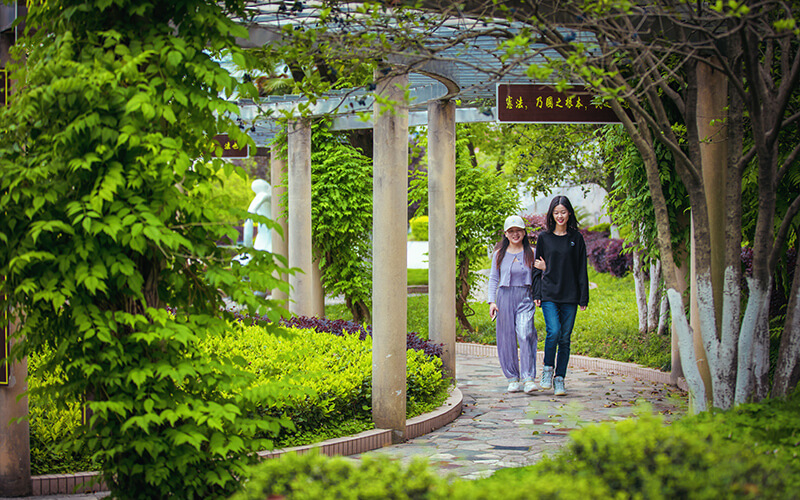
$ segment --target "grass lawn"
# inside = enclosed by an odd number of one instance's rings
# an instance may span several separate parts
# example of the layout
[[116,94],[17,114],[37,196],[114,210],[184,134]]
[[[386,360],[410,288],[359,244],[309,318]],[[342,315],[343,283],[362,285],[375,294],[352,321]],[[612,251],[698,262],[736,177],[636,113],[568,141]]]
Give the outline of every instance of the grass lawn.
[[[572,336],[572,353],[626,362],[632,362],[657,369],[668,370],[670,362],[670,337],[653,334],[638,334],[638,317],[632,276],[616,278],[608,274],[598,273],[589,268],[589,280],[598,286],[590,291],[590,303],[586,311],[579,311]],[[458,326],[457,333],[459,341],[495,344],[495,326],[488,316],[488,305],[481,302],[468,303],[475,313],[469,319],[476,332],[469,332]],[[407,329],[428,339],[428,295],[408,296]],[[327,317],[334,319],[353,319],[344,305],[326,306]],[[537,310],[535,317],[535,325],[539,333],[539,349],[543,349],[545,330],[542,314]],[[409,270],[409,285],[412,273],[422,272],[427,279],[427,270]]]

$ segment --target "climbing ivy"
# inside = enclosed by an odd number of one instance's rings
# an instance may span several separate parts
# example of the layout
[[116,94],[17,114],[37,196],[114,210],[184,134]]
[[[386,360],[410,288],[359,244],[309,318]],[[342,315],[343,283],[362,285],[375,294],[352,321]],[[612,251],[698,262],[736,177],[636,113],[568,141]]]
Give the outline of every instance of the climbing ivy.
[[39,369],[64,373],[56,383],[40,388],[58,401],[85,400],[86,422],[67,447],[88,449],[102,466],[103,478],[117,498],[224,498],[237,489],[255,450],[270,445],[263,437],[277,432],[286,421],[254,418],[255,403],[281,388],[271,386],[253,392],[250,377],[234,360],[200,353],[197,341],[228,328],[222,307],[226,296],[255,313],[277,320],[280,312],[271,302],[258,298],[252,291],[288,287],[272,278],[274,272],[286,272],[285,261],[260,251],[248,265],[246,281],[240,265],[231,265],[231,255],[214,243],[228,236],[235,240],[235,230],[220,221],[221,210],[201,203],[220,169],[235,168],[214,158],[213,135],[224,132],[240,143],[248,140],[227,117],[237,109],[224,98],[237,90],[237,83],[216,61],[225,54],[244,65],[247,57],[234,45],[234,37],[247,34],[229,18],[246,14],[241,0],[208,1],[51,0],[30,3],[26,35],[15,49],[18,64],[13,77],[17,84],[9,107],[0,111],[0,243],[3,307],[11,310],[21,324],[15,357],[49,349],[52,354]]
[[[320,263],[322,285],[327,295],[344,296],[346,304],[356,322],[361,324],[371,322],[372,269],[371,263],[372,255],[371,233],[372,229],[372,161],[347,142],[344,136],[329,131],[329,123],[323,120],[315,122],[312,126],[311,178],[312,182],[312,244],[314,256]],[[275,138],[285,157],[289,152],[285,130]],[[285,194],[282,205],[286,207],[288,202]]]

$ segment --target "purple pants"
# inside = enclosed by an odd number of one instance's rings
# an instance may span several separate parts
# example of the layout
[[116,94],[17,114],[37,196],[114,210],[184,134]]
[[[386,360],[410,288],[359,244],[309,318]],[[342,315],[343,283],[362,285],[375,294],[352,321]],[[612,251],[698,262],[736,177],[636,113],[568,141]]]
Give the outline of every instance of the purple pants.
[[[498,310],[496,321],[496,334],[498,355],[502,371],[508,379],[529,380],[536,379],[536,353],[538,337],[533,321],[535,306],[530,296],[530,287],[511,286],[513,287],[498,287],[497,292],[496,303]],[[517,342],[519,346],[519,355],[517,349]]]

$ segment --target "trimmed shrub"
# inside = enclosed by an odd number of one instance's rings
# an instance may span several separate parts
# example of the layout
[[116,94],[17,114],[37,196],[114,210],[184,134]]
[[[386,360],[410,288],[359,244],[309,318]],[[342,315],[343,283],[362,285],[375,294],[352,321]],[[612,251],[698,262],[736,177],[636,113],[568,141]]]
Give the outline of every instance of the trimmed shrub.
[[233,496],[230,500],[261,500],[267,498],[277,498],[315,500],[334,498],[398,500],[413,499],[453,499],[451,486],[421,460],[415,460],[407,467],[386,457],[364,457],[358,464],[341,457],[330,458],[313,451],[303,455],[289,454],[278,459],[266,461],[254,467],[243,491]]
[[[295,428],[280,431],[278,442],[308,431],[312,432],[323,425],[337,425],[349,419],[367,420],[371,417],[372,356],[370,336],[332,334],[314,329],[287,328],[284,335],[275,335],[257,326],[238,325],[225,335],[206,340],[202,346],[210,352],[224,350],[245,360],[247,371],[256,375],[256,385],[280,384],[286,389],[280,394],[266,394],[259,410],[263,416],[278,417],[291,420]],[[444,400],[449,382],[442,377],[440,358],[426,355],[423,351],[411,349],[407,351],[407,412],[410,417],[433,409]]]
[[417,241],[428,241],[428,233],[429,217],[425,215],[417,217],[415,217],[409,220],[411,230],[412,240]]

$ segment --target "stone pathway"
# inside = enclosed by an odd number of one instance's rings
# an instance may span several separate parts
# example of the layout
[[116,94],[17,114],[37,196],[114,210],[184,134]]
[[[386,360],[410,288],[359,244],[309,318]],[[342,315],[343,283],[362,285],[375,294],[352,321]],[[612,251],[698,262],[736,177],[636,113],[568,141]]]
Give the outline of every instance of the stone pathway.
[[357,459],[365,455],[384,454],[407,463],[414,457],[424,457],[443,474],[454,474],[467,480],[489,476],[499,468],[526,466],[537,462],[542,456],[556,452],[567,443],[569,431],[594,423],[626,419],[641,411],[658,412],[668,420],[686,414],[687,399],[684,393],[673,387],[614,374],[571,368],[566,377],[568,396],[554,397],[552,390],[532,394],[506,392],[507,383],[502,374],[496,357],[468,356],[459,355],[457,359],[458,386],[464,397],[463,414],[449,425],[413,440],[351,457]]

